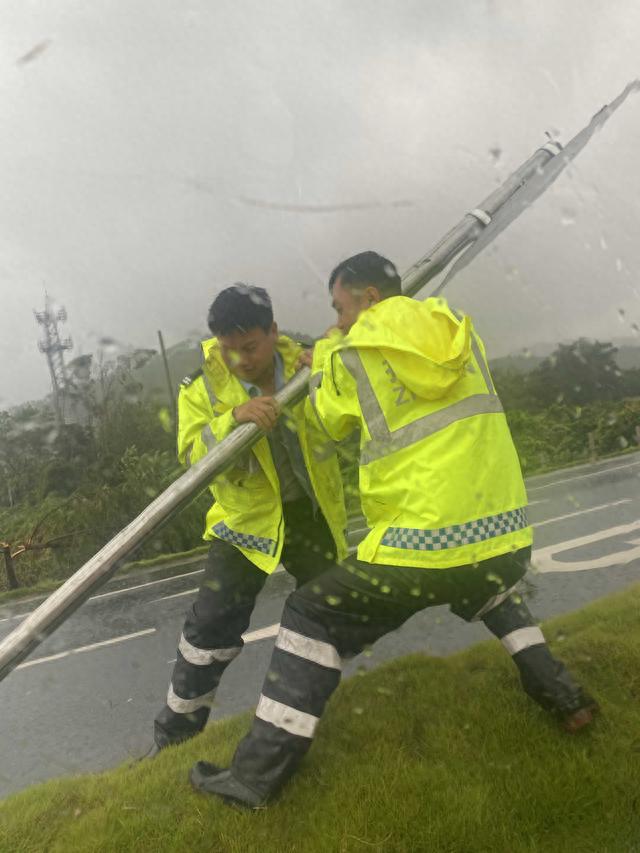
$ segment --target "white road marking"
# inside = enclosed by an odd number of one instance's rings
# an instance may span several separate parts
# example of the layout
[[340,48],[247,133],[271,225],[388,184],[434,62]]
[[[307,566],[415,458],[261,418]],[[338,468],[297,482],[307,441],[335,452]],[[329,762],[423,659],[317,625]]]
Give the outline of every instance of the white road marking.
[[178,575],[160,579],[120,589],[105,593],[98,594],[89,598],[88,602],[117,595],[166,582],[177,579],[192,576],[203,572],[205,570],[203,569],[198,570]]
[[526,491],[531,492],[540,490],[563,484],[569,483],[581,479],[590,478],[603,475],[612,471],[616,471],[630,468],[640,466],[640,462],[635,462],[625,465],[615,466],[584,474],[559,480],[537,486],[528,486]]
[[[105,593],[98,594],[89,598],[87,603],[100,599],[106,598],[151,586],[195,575],[203,572],[204,568],[190,572],[155,580]],[[0,622],[26,618],[30,613],[20,614],[0,619]]]
[[534,528],[538,528],[547,524],[561,521],[566,519],[609,508],[626,503],[632,502],[632,498],[628,498],[581,510],[548,519],[531,524]]
[[[149,603],[157,603],[157,602],[169,600],[185,596],[191,595],[198,592],[199,587],[196,587],[177,593],[151,600]],[[278,565],[272,574],[279,573],[285,571],[283,564],[278,564]]]
[[9,621],[16,619],[22,619],[26,617],[24,616],[29,614],[19,614],[13,616],[7,617],[0,619],[0,622]]
[[78,654],[116,644],[133,639],[151,634],[156,632],[156,628],[150,628],[141,631],[107,640],[68,650],[46,657],[34,659],[18,665],[15,670],[22,669],[48,662],[59,660],[74,654]]
[[199,587],[195,587],[181,592],[165,596],[152,600],[148,603],[157,603],[157,602],[169,600],[185,596],[192,595],[198,592]]
[[[277,635],[280,627],[280,623],[273,623],[273,624],[242,635],[245,644],[251,643],[275,636]],[[172,659],[166,662],[169,663],[175,663],[177,659]]]
[[[534,571],[541,573],[552,572],[568,572],[607,568],[616,565],[626,565],[640,558],[640,520],[634,522],[610,528],[591,534],[562,542],[543,548],[534,550],[532,557],[532,564]],[[602,557],[579,560],[563,561],[556,559],[555,555],[570,550],[601,541],[614,536],[624,537],[624,544],[635,546],[610,553]]]
[[243,637],[245,644],[258,641],[270,637],[277,635],[281,623],[273,623],[272,625],[244,634]]

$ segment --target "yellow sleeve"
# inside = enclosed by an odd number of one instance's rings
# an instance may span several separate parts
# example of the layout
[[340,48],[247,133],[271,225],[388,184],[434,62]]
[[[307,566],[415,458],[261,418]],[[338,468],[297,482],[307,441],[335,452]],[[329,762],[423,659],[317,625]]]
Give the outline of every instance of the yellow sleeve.
[[[339,353],[325,347],[324,352],[314,352],[314,360],[310,385],[310,395],[306,403],[306,413],[309,420],[316,418],[333,441],[341,441],[361,426],[361,416],[355,380],[344,366]],[[319,361],[323,364],[319,370]]]
[[202,379],[196,379],[190,386],[181,386],[178,399],[178,433],[177,440],[178,457],[181,463],[190,466],[205,456],[207,452],[228,436],[237,425],[232,413],[232,409],[216,412],[216,408],[211,402]]

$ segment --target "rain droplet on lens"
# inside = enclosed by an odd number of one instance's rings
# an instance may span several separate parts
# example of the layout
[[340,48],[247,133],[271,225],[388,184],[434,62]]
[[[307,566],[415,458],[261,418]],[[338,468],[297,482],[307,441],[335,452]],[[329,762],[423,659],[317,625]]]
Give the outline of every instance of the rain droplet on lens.
[[561,212],[561,217],[560,221],[562,226],[567,227],[575,225],[576,221],[576,215],[574,211],[568,208],[563,208]]

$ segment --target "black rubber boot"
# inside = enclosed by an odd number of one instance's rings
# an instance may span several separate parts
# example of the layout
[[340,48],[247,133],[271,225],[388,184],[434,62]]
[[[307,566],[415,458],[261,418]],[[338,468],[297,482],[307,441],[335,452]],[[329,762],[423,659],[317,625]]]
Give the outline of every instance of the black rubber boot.
[[562,709],[559,713],[562,728],[569,733],[573,734],[588,726],[593,722],[594,716],[598,713],[600,709],[597,701],[580,689],[580,694],[573,707]]
[[199,761],[191,769],[189,773],[189,779],[193,788],[200,792],[217,796],[228,804],[250,809],[257,809],[265,806],[266,798],[260,795],[234,777],[229,769],[225,769],[204,761]]

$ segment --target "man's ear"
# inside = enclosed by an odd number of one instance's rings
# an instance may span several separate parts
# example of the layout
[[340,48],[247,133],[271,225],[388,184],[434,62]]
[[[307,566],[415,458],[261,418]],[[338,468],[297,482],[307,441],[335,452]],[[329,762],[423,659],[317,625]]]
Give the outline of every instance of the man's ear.
[[376,304],[382,300],[382,296],[379,290],[374,285],[370,285],[366,287],[364,294],[366,300],[369,305]]
[[272,323],[271,330],[270,329],[271,333],[277,340],[279,334],[278,329],[277,323],[275,321]]

